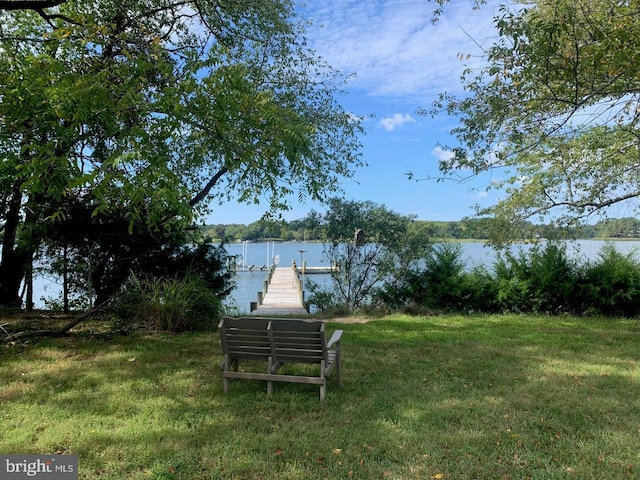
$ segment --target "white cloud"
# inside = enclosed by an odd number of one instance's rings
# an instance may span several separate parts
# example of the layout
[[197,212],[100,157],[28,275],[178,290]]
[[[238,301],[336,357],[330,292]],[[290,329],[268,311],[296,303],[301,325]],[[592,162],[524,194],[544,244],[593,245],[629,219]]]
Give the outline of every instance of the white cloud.
[[488,193],[485,191],[476,191],[472,196],[472,198],[478,200],[482,200],[488,198]]
[[415,119],[409,114],[403,114],[397,113],[390,117],[383,118],[378,122],[388,131],[392,131],[406,123],[415,123]]
[[449,160],[453,158],[454,154],[452,151],[444,149],[439,146],[434,148],[431,152],[437,159],[439,161],[444,161]]
[[464,64],[474,63],[481,53],[480,45],[486,44],[488,35],[493,35],[494,30],[491,25],[491,8],[486,7],[477,11],[472,10],[472,1],[462,0],[448,4],[445,13],[437,24],[432,24],[433,5],[423,0],[314,0],[301,10],[302,15],[312,20],[313,24],[308,30],[310,45],[331,65],[346,74],[357,74],[349,84],[363,89],[376,96],[410,97],[418,103],[433,100],[434,94],[447,90],[457,90],[460,86],[459,78],[464,66],[458,57],[460,53],[473,56]]

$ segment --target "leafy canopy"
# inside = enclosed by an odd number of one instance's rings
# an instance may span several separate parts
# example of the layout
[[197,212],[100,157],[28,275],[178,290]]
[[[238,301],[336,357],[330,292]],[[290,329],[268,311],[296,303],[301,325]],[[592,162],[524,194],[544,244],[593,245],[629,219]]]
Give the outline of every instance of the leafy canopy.
[[3,154],[3,183],[10,184],[9,176],[17,178],[26,198],[42,194],[52,199],[52,214],[61,215],[61,200],[66,196],[91,196],[96,214],[105,213],[111,204],[126,210],[132,221],[146,221],[158,226],[170,216],[191,219],[193,214],[205,210],[211,200],[238,197],[241,201],[257,202],[265,196],[273,209],[287,207],[286,194],[297,193],[300,198],[322,199],[325,192],[339,189],[339,177],[351,175],[359,163],[359,123],[333,99],[344,78],[316,57],[305,46],[301,22],[293,16],[293,3],[287,0],[221,2],[140,0],[125,3],[112,1],[88,2],[70,0],[53,2],[50,9],[16,10],[5,2],[0,17],[0,138]]
[[497,204],[478,213],[495,216],[499,221],[501,235],[512,234],[507,227],[524,224],[523,219],[552,220],[561,225],[587,221],[594,215],[621,211],[637,211],[640,194],[639,130],[640,54],[636,47],[640,40],[640,13],[633,2],[620,2],[612,0],[551,0],[526,2],[515,6],[502,6],[493,21],[500,36],[485,52],[486,65],[479,71],[466,67],[461,79],[466,94],[459,96],[443,93],[433,106],[431,113],[438,114],[444,111],[458,118],[460,124],[452,131],[459,144],[450,147],[451,155],[439,165],[446,179],[462,171],[472,176],[491,170],[493,180],[488,188],[502,190],[505,194]]
[[[95,231],[114,222],[132,238],[146,238],[155,245],[178,242],[197,217],[206,213],[210,205],[233,198],[254,204],[266,199],[265,211],[286,210],[292,198],[320,200],[340,189],[340,178],[351,175],[360,163],[360,122],[334,100],[345,79],[306,48],[302,21],[295,16],[292,0],[231,0],[135,0],[129,1],[35,0],[31,1],[0,1],[0,234],[3,238],[0,265],[0,305],[20,305],[19,287],[39,246],[56,238],[53,224],[66,225],[86,217]],[[115,265],[126,265],[129,253],[123,239],[117,258],[106,256],[105,272]],[[80,234],[67,245],[83,245],[84,237]]]
[[[313,294],[311,299],[321,310],[331,304],[353,311],[366,304],[376,302],[374,292],[383,282],[396,283],[408,272],[414,269],[424,258],[431,246],[425,230],[418,227],[413,216],[405,216],[390,210],[385,206],[369,201],[349,201],[338,198],[333,198],[328,201],[329,209],[321,220],[324,240],[324,258],[339,267],[331,273],[332,282],[328,290],[323,290],[312,284],[310,289]],[[362,242],[355,242],[355,230],[362,230]],[[315,214],[308,219],[312,220]]]

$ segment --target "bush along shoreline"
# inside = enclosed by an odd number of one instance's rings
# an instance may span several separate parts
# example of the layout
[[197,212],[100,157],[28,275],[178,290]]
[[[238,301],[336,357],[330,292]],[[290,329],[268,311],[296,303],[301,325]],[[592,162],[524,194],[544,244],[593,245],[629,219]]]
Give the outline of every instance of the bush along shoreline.
[[385,307],[410,311],[414,309],[431,309],[439,311],[493,313],[501,312],[615,316],[634,317],[640,315],[640,262],[634,252],[625,254],[618,252],[612,244],[605,245],[596,259],[581,262],[568,256],[565,245],[550,243],[533,247],[529,252],[505,253],[500,255],[491,268],[480,266],[469,269],[462,258],[460,245],[453,243],[443,243],[435,246],[421,269],[406,273],[400,281],[387,282],[372,296],[372,301]]

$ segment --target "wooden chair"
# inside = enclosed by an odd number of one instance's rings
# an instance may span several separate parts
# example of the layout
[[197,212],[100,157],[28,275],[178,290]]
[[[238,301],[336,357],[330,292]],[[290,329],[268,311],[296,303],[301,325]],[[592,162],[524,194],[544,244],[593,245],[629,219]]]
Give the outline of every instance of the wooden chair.
[[316,384],[320,386],[320,400],[324,400],[326,396],[326,384],[327,378],[335,368],[338,386],[342,386],[341,367],[341,351],[340,342],[343,331],[339,330],[335,331],[329,341],[326,340],[325,331],[325,323],[320,321],[298,320],[294,321],[277,319],[271,321],[268,330],[272,351],[270,368],[272,373],[276,373],[281,366],[286,363],[320,364],[320,377],[283,375],[277,381],[289,381],[301,383]]
[[270,320],[256,317],[252,318],[239,318],[223,317],[219,324],[220,339],[223,352],[223,360],[222,364],[224,393],[228,393],[229,383],[229,378],[261,379],[264,374],[245,372],[238,372],[240,360],[252,360],[268,362],[271,355],[271,347],[267,331],[268,324]]
[[[326,341],[324,322],[298,319],[271,319],[259,317],[239,318],[224,317],[219,324],[220,337],[223,351],[223,371],[224,393],[228,392],[228,378],[263,380],[267,380],[267,393],[272,395],[273,381],[279,381],[320,385],[320,400],[325,400],[327,378],[335,369],[338,386],[342,385],[340,340],[342,335],[342,330],[335,331],[330,339]],[[286,363],[320,364],[320,376],[310,376],[281,374],[277,371]],[[267,361],[267,373],[238,371],[239,360]]]

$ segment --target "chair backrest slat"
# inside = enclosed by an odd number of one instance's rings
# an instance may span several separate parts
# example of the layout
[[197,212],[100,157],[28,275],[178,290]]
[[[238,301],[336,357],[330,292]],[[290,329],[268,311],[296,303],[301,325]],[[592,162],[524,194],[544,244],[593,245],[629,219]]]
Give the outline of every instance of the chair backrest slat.
[[269,325],[269,335],[272,346],[272,356],[275,362],[310,363],[321,363],[322,360],[327,360],[326,344],[325,339],[324,322],[314,321],[299,320],[295,322],[283,322],[279,320],[272,320]]
[[238,318],[224,317],[219,324],[220,336],[223,352],[231,361],[243,359],[250,360],[266,360],[271,356],[274,362],[295,363],[320,363],[328,360],[326,345],[325,328],[324,322],[293,319],[272,319],[260,317],[250,318]]
[[224,317],[221,321],[219,327],[223,353],[227,355],[230,361],[241,359],[254,360],[267,360],[271,353],[271,348],[267,330],[268,320],[262,319],[253,319]]

